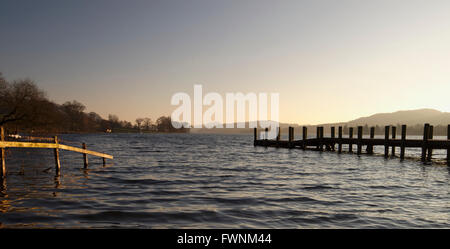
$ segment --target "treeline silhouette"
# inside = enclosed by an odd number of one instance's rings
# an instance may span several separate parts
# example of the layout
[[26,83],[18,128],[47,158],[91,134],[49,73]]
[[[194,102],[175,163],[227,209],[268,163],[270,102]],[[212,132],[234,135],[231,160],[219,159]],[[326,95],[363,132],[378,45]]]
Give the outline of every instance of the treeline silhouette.
[[150,118],[137,118],[135,125],[128,121],[122,120],[116,115],[110,114],[107,119],[103,119],[100,115],[94,112],[85,113],[86,107],[81,103],[75,100],[66,102],[61,105],[50,101],[43,90],[39,89],[37,85],[30,79],[23,79],[7,81],[0,71],[0,126],[3,126],[11,132],[52,133],[93,132],[187,132],[190,130],[185,128],[175,129],[172,125],[170,117],[162,116],[153,122]]

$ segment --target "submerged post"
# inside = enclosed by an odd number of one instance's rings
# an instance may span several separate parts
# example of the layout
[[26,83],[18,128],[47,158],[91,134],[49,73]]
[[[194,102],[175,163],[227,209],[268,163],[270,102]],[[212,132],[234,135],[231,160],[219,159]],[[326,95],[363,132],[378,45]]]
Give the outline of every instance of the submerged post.
[[357,137],[358,135],[357,153],[359,156],[362,152],[362,142],[363,132],[363,128],[362,126],[358,126],[358,132]]
[[[368,143],[372,143],[375,135],[375,127],[371,127],[370,130],[370,137],[371,141]],[[369,144],[367,147],[367,153],[369,154],[373,154],[373,144]]]
[[407,127],[406,125],[402,125],[401,136],[401,144],[400,159],[403,160],[404,160],[405,154],[406,138],[406,131]]
[[338,136],[339,140],[337,141],[339,141],[338,146],[338,153],[342,153],[342,132],[343,134],[342,130],[342,126],[339,126],[338,129]]
[[334,138],[335,140],[335,127],[333,127],[335,126],[331,127],[331,137],[333,140],[331,144],[331,151],[335,151],[335,143]]
[[[429,147],[428,148],[427,161],[430,162],[432,158],[432,156],[433,148],[431,146]],[[430,124],[429,129],[428,136],[429,140],[432,140],[433,138],[433,131],[434,127],[431,125]]]
[[323,141],[324,133],[324,127],[320,127],[320,136],[319,141],[320,147],[320,151],[323,151],[324,147]]
[[423,136],[422,149],[421,161],[424,162],[425,162],[426,159],[427,143],[429,135],[428,136],[429,129],[429,125],[427,122],[424,126]]
[[[392,139],[395,140],[396,138],[396,126],[392,126]],[[395,151],[396,149],[394,145],[392,145],[392,156],[395,156]]]
[[257,129],[255,126],[254,131],[254,146],[256,146],[257,136]]
[[[83,153],[84,167],[86,170],[88,167],[88,157],[86,153]],[[87,148],[87,147],[85,143],[82,143],[82,147],[85,151]]]
[[293,135],[293,128],[291,127],[289,127],[288,132],[289,130],[288,135],[288,147],[291,148],[292,144],[293,137],[292,133]]
[[54,136],[54,141],[56,145],[56,148],[54,149],[55,165],[55,172],[58,177],[60,174],[60,167],[61,169],[60,162],[59,153],[58,144],[58,140],[57,136]]
[[316,138],[317,142],[316,149],[319,150],[320,146],[319,137],[320,139],[320,128],[318,125],[316,128]]
[[305,150],[306,148],[307,132],[307,127],[305,126],[303,126],[302,135],[303,144],[302,149]]
[[[5,148],[2,147],[1,149],[0,158],[1,162],[0,173],[0,177],[2,178],[6,177],[6,158]],[[0,128],[0,137],[1,141],[5,141],[5,138],[4,129],[2,125]]]
[[350,140],[349,145],[349,152],[353,152],[353,145],[351,140],[353,137],[353,127],[350,127],[349,130],[349,136]]
[[385,126],[385,143],[384,141],[385,150],[384,155],[386,159],[389,155],[389,128],[390,128],[389,126]]
[[293,145],[292,141],[294,141],[294,127],[289,127],[289,148],[290,148],[294,147],[291,145]]

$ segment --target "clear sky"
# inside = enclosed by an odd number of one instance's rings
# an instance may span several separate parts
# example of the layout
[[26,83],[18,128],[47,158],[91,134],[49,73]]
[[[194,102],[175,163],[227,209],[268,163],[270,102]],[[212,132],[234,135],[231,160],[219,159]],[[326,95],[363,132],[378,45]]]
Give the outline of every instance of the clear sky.
[[308,1],[223,0],[105,1],[45,1],[1,0],[0,5],[0,70],[7,79],[30,77],[57,103],[75,99],[86,105],[89,111],[94,111],[106,118],[109,113],[116,114],[122,119],[133,121],[138,117],[156,117],[170,114],[176,107],[170,105],[171,96],[178,91],[193,94],[193,84],[202,84],[205,92],[276,92],[280,93],[280,121],[307,124],[344,121],[376,113],[419,108],[434,108],[446,112],[450,111],[450,1],[333,1],[312,0]]

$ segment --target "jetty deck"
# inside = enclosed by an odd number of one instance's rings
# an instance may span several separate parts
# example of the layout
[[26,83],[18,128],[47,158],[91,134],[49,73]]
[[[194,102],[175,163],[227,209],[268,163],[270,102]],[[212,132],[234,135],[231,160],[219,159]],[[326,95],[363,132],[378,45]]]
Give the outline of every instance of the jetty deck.
[[[387,159],[388,157],[396,154],[396,148],[400,148],[400,160],[405,160],[405,152],[407,148],[422,148],[421,160],[424,162],[429,162],[432,160],[433,150],[447,150],[447,163],[450,167],[450,125],[448,125],[446,140],[439,140],[433,139],[433,126],[429,124],[424,124],[423,139],[407,139],[406,133],[407,129],[407,125],[402,125],[400,138],[396,138],[396,126],[385,126],[385,134],[384,139],[375,138],[375,127],[370,127],[370,138],[363,138],[363,126],[357,126],[357,137],[353,136],[353,127],[349,128],[347,137],[343,137],[343,131],[342,126],[338,126],[338,133],[336,137],[336,127],[331,127],[330,132],[330,137],[324,137],[324,127],[318,126],[316,130],[316,138],[308,138],[307,127],[302,127],[302,139],[298,140],[294,140],[294,128],[289,126],[289,131],[288,140],[280,140],[280,127],[276,139],[258,139],[258,133],[257,128],[254,128],[254,146],[278,147],[283,148],[296,148],[305,150],[324,151],[335,151],[338,153],[343,153],[343,145],[348,145],[348,152],[354,152],[358,155],[363,153],[370,154],[374,153],[374,146],[384,146],[384,155]],[[264,137],[267,138],[268,130],[266,127]],[[353,150],[356,145],[356,151]],[[366,149],[363,151],[363,146]]]

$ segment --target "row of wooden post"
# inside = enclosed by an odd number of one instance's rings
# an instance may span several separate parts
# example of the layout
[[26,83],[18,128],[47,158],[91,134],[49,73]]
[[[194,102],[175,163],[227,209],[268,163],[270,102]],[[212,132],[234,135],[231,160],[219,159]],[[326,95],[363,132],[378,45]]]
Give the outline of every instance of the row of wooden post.
[[[5,148],[1,147],[0,159],[1,163],[0,174],[0,178],[2,178],[6,177],[6,159]],[[61,172],[61,165],[60,160],[59,149],[55,147],[54,151],[55,167],[55,174],[59,176]],[[85,153],[83,153],[84,170],[88,168],[88,155]],[[0,137],[1,141],[5,141],[5,137],[4,128],[0,126]],[[59,142],[57,136],[54,136],[54,142],[57,146]],[[82,142],[82,148],[86,150],[87,148],[86,144]],[[106,163],[106,162],[105,158],[101,158],[103,159],[103,164],[105,167]]]
[[[428,145],[428,141],[433,139],[433,126],[429,124],[425,124],[424,127],[421,161],[431,161],[432,157],[433,149]],[[395,126],[385,126],[385,140],[384,147],[385,145],[384,156],[389,158],[389,147],[390,131],[392,131],[391,139],[396,140],[397,130]],[[405,155],[407,125],[401,125],[400,159],[404,161]],[[316,131],[316,137],[318,141],[316,149],[322,151],[324,145],[323,141],[324,135],[324,127],[317,126]],[[357,153],[359,156],[362,152],[363,126],[358,126],[357,135]],[[339,140],[343,138],[343,131],[342,126],[338,126],[338,153],[342,153],[342,144]],[[288,147],[294,147],[290,144],[294,141],[294,127],[289,127],[289,132],[288,139],[290,146]],[[305,142],[307,139],[307,127],[303,127],[302,138]],[[370,127],[370,139],[374,139],[375,135],[375,127]],[[366,150],[368,154],[373,154],[373,145],[368,144]],[[391,155],[395,157],[396,151],[396,146],[391,146]],[[335,138],[335,127],[331,127],[331,138]],[[349,127],[349,138],[353,138],[353,127]],[[450,126],[448,124],[447,139],[450,140]],[[278,128],[277,142],[280,140],[281,129]],[[447,149],[447,161],[450,161],[450,149]],[[353,152],[353,145],[350,141],[349,148],[349,152]],[[255,127],[254,132],[255,142],[257,139],[257,130]],[[333,151],[335,150],[334,144],[329,148],[325,149]],[[267,139],[268,128],[265,129]],[[306,149],[304,145],[302,149]]]

